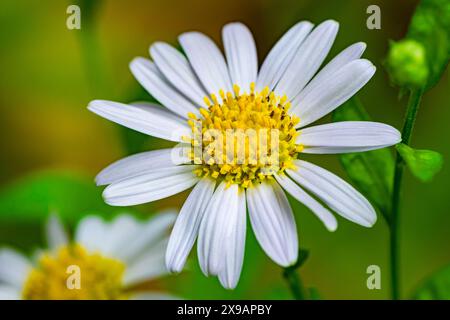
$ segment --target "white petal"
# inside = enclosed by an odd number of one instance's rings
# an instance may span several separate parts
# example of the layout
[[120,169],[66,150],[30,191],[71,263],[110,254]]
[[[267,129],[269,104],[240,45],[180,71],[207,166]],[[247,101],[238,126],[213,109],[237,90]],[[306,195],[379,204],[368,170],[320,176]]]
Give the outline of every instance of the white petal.
[[298,106],[295,110],[291,111],[300,117],[300,122],[296,127],[303,127],[321,118],[335,109],[350,98],[368,82],[374,74],[376,69],[369,60],[359,59],[349,63],[337,71],[332,77],[328,77],[318,84],[300,101]]
[[51,214],[48,219],[46,226],[46,232],[48,247],[51,249],[56,249],[61,246],[68,244],[68,236],[60,219],[57,214]]
[[146,172],[141,175],[119,181],[108,186],[103,193],[103,197],[108,204],[115,206],[127,206],[140,204],[154,201],[165,198],[185,190],[193,186],[199,180],[192,171],[198,166],[190,165],[181,165],[179,166],[162,168],[153,170]]
[[169,229],[173,224],[177,216],[173,210],[168,212],[161,212],[152,218],[142,226],[140,228],[126,244],[126,250],[124,250],[117,256],[123,261],[130,262],[136,259],[149,248],[151,248],[165,238],[169,231]]
[[324,224],[326,228],[330,231],[335,231],[337,227],[337,220],[329,210],[322,206],[319,202],[309,195],[294,182],[290,178],[285,175],[275,175],[276,179],[283,189],[285,190],[292,196],[307,207],[314,212],[314,213]]
[[166,43],[161,42],[157,42],[150,47],[150,53],[157,67],[172,84],[176,88],[195,103],[198,108],[205,105],[203,99],[207,94],[191,67],[185,56],[178,50]]
[[257,72],[258,64],[256,46],[252,35],[249,29],[242,23],[230,23],[225,25],[222,31],[223,42],[230,76],[233,84],[237,84],[243,92],[250,93],[250,83],[255,82],[257,77]]
[[154,104],[150,104],[138,103],[134,105],[129,105],[110,101],[100,100],[95,100],[89,103],[88,109],[93,112],[107,119],[137,131],[156,137],[172,141],[183,142],[181,136],[190,136],[191,131],[187,123],[175,115]]
[[224,267],[219,273],[219,279],[222,285],[227,289],[233,289],[236,287],[239,280],[243,264],[245,247],[246,229],[246,202],[245,191],[241,190],[238,196],[238,210],[234,212],[229,212],[230,215],[228,225],[223,227],[228,227],[227,234],[228,235],[225,240],[225,246]]
[[102,219],[96,216],[87,216],[80,221],[76,229],[75,236],[75,241],[83,246],[92,252],[102,252],[103,247],[106,246],[104,239],[107,233],[107,227]]
[[312,127],[301,130],[296,142],[304,146],[303,152],[308,153],[319,153],[323,154],[330,153],[342,153],[364,151],[372,150],[382,148],[393,145],[401,141],[401,135],[398,130],[388,125],[381,123],[365,121],[345,121],[326,124]]
[[167,274],[168,272],[165,266],[164,259],[165,253],[167,246],[168,238],[165,238],[158,243],[149,250],[145,252],[129,265],[127,266],[124,277],[124,282],[125,286],[130,286],[162,276]]
[[305,161],[300,160],[296,160],[297,171],[287,170],[288,175],[302,186],[307,189],[327,204],[332,209],[345,218],[356,223],[366,227],[373,226],[377,218],[375,211],[367,199],[349,184],[345,181],[328,171],[322,168]]
[[157,100],[168,109],[184,118],[187,118],[187,113],[190,112],[198,114],[198,110],[195,105],[181,94],[177,89],[172,86],[153,63],[149,60],[141,57],[136,57],[130,64],[130,69],[135,77],[144,88]]
[[213,93],[218,94],[220,89],[232,92],[232,88],[227,66],[224,57],[214,42],[210,38],[203,34],[198,32],[188,32],[179,36],[179,41],[188,58],[191,65],[209,94]]
[[31,269],[29,262],[25,256],[14,250],[5,248],[0,250],[0,282],[2,282],[18,288],[21,288],[28,274]]
[[225,241],[227,241],[227,233],[231,215],[232,217],[238,209],[238,187],[235,183],[226,188],[226,183],[222,182],[217,188],[212,197],[205,211],[205,214],[201,222],[199,232],[197,248],[200,267],[205,275],[218,275],[224,264],[225,250]]
[[285,194],[277,183],[264,183],[247,189],[247,199],[251,224],[258,242],[269,257],[278,264],[285,267],[295,263],[298,255],[298,240],[296,226],[291,207]]
[[328,78],[333,76],[338,70],[347,64],[352,61],[360,58],[366,48],[366,44],[362,42],[353,44],[345,49],[334,58],[316,75],[314,77],[302,91],[292,101],[292,106],[291,113],[297,106],[301,106],[301,102],[304,98],[316,85],[320,85],[321,82]]
[[104,234],[102,241],[106,244],[102,246],[102,254],[116,258],[120,258],[121,253],[125,250],[127,250],[127,245],[136,235],[139,231],[141,227],[134,217],[128,214],[123,214],[118,216],[111,222],[106,224],[106,231]]
[[119,160],[113,163],[104,169],[97,175],[95,180],[98,185],[105,185],[113,183],[126,178],[130,178],[137,175],[142,174],[142,172],[159,168],[170,167],[188,163],[191,161],[187,156],[183,154],[183,148],[179,147],[173,147],[175,148],[162,149],[139,153]]
[[266,85],[272,90],[278,82],[296,53],[300,45],[312,29],[313,28],[313,24],[307,21],[303,21],[298,23],[289,29],[275,45],[271,50],[265,59],[260,69],[256,85],[256,90],[262,90]]
[[288,67],[274,90],[279,94],[286,94],[289,99],[293,99],[306,85],[317,71],[329,52],[336,36],[338,29],[338,23],[331,20],[329,20],[322,23],[314,29],[300,46]]
[[0,285],[0,300],[21,300],[21,290],[18,288],[12,286],[6,285]]
[[207,206],[214,192],[215,181],[208,178],[204,178],[195,186],[186,200],[178,216],[171,234],[166,254],[166,267],[172,272],[181,272],[198,234],[198,230]]

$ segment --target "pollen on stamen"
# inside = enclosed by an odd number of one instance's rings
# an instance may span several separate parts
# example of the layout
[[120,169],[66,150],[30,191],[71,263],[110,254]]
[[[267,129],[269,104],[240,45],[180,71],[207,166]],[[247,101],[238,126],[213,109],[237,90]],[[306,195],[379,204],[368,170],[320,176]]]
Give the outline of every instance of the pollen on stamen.
[[[36,267],[31,270],[24,284],[24,288],[22,294],[22,299],[37,300],[82,300],[125,299],[129,296],[125,291],[123,285],[123,278],[125,270],[125,265],[121,261],[103,256],[97,253],[89,253],[83,246],[76,244],[61,247],[56,253],[46,253],[40,258]],[[66,280],[68,276],[67,271],[68,266],[77,266],[80,271],[79,287],[75,289],[70,289],[67,284]]]
[[[220,102],[214,93],[204,99],[207,109],[200,108],[200,117],[189,116],[188,123],[194,133],[199,129],[194,123],[200,121],[202,137],[208,137],[195,143],[191,140],[192,147],[201,146],[202,156],[200,167],[193,172],[201,177],[208,176],[225,182],[229,185],[236,184],[243,188],[248,188],[264,180],[273,179],[273,174],[282,173],[288,168],[292,168],[298,153],[302,151],[302,146],[295,144],[298,133],[295,129],[295,125],[299,122],[299,118],[288,113],[290,103],[286,95],[280,96],[265,86],[260,92],[255,91],[255,83],[250,83],[250,93],[241,90],[237,84],[233,85],[231,93],[219,89]],[[221,133],[222,148],[217,148],[218,138],[211,139],[212,134],[206,132],[211,128]],[[193,151],[190,159],[194,160]],[[195,158],[198,164],[199,158]],[[241,133],[245,133],[242,138]]]

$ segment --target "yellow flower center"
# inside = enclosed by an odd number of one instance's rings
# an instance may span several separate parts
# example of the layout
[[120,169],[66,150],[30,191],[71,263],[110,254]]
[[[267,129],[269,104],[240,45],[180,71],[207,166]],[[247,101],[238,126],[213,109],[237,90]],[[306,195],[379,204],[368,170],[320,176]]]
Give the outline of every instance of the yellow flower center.
[[25,283],[22,295],[23,299],[38,300],[82,300],[91,299],[95,300],[108,299],[123,299],[127,298],[127,294],[123,290],[122,280],[125,269],[125,265],[121,262],[117,260],[105,257],[97,253],[90,254],[81,245],[68,245],[60,248],[57,253],[53,255],[48,253],[44,254],[40,259],[37,266],[31,271]]
[[266,87],[261,92],[255,92],[255,86],[253,82],[250,87],[250,93],[240,93],[240,89],[237,85],[233,86],[233,93],[220,90],[220,100],[214,94],[204,99],[209,109],[200,109],[200,118],[190,112],[188,122],[192,131],[192,136],[186,139],[191,145],[190,159],[196,164],[201,165],[194,172],[200,177],[208,176],[228,183],[228,185],[234,183],[246,188],[265,179],[272,179],[274,173],[282,173],[285,169],[294,167],[293,162],[297,157],[298,152],[302,151],[302,146],[295,143],[298,133],[295,129],[295,125],[299,122],[299,118],[289,114],[290,103],[285,96],[280,97]]

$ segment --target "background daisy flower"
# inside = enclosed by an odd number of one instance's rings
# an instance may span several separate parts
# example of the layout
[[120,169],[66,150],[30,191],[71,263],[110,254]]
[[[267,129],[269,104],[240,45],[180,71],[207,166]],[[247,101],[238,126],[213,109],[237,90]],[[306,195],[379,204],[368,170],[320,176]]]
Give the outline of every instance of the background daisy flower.
[[243,262],[246,231],[246,213],[248,208],[251,225],[258,241],[265,252],[273,261],[282,266],[292,265],[298,257],[298,237],[293,213],[286,196],[285,191],[312,210],[330,232],[338,228],[336,219],[329,209],[349,220],[369,228],[376,222],[376,213],[370,203],[348,183],[326,170],[300,159],[302,153],[328,154],[365,151],[391,146],[401,141],[400,132],[388,125],[374,122],[350,121],[306,127],[332,111],[351,97],[368,82],[375,72],[372,62],[360,58],[366,46],[359,42],[346,48],[319,71],[335,39],[338,29],[338,22],[328,20],[315,27],[309,22],[301,22],[292,27],[276,44],[265,59],[259,71],[255,43],[249,29],[241,23],[232,23],[225,26],[222,33],[225,57],[211,39],[198,32],[188,32],[180,35],[179,40],[185,55],[166,43],[155,43],[150,48],[151,60],[136,57],[130,64],[131,71],[144,88],[167,109],[151,103],[126,104],[99,100],[89,103],[90,110],[110,120],[149,135],[175,142],[187,143],[186,137],[196,133],[195,122],[201,122],[203,129],[214,128],[223,131],[227,128],[256,129],[276,129],[280,131],[279,167],[275,172],[266,170],[267,164],[223,164],[212,161],[198,163],[192,155],[175,157],[172,149],[145,152],[121,160],[109,166],[98,175],[96,180],[99,185],[109,185],[104,191],[105,201],[112,205],[123,206],[134,205],[161,199],[195,186],[183,206],[173,229],[166,254],[166,266],[173,272],[180,272],[194,243],[198,236],[198,255],[201,268],[206,275],[217,275],[224,288],[233,288],[237,285]]
[[[75,232],[72,242],[57,216],[51,216],[46,226],[48,248],[37,253],[35,260],[30,260],[16,250],[4,248],[0,250],[0,299],[66,300],[131,299],[171,299],[175,297],[165,293],[139,288],[140,284],[168,274],[163,261],[168,240],[168,229],[173,223],[176,216],[174,212],[162,213],[147,221],[138,221],[130,215],[125,214],[118,216],[111,222],[107,222],[95,216],[89,216],[81,220]],[[68,278],[77,272],[75,267],[79,270],[79,287]]]

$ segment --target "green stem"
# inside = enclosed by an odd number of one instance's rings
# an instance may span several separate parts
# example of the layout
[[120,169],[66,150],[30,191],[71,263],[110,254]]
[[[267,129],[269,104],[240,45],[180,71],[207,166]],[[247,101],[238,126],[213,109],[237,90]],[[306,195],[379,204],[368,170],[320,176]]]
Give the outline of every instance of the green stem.
[[283,276],[287,283],[290,289],[293,296],[296,300],[306,300],[307,298],[303,284],[297,270],[305,263],[309,256],[309,251],[301,249],[299,251],[298,258],[295,264],[291,266],[287,267],[283,269]]
[[296,300],[306,300],[306,296],[304,287],[300,277],[297,272],[298,271],[294,268],[290,267],[284,269],[283,276],[287,283],[290,289],[293,296]]
[[[392,199],[392,210],[390,220],[390,253],[391,275],[391,282],[392,298],[397,301],[400,297],[400,296],[399,251],[399,227],[400,205],[401,189],[404,167],[404,162],[397,151],[396,158]],[[423,93],[423,89],[411,90],[408,104],[407,111],[402,133],[402,143],[409,145],[412,132],[420,103]]]

